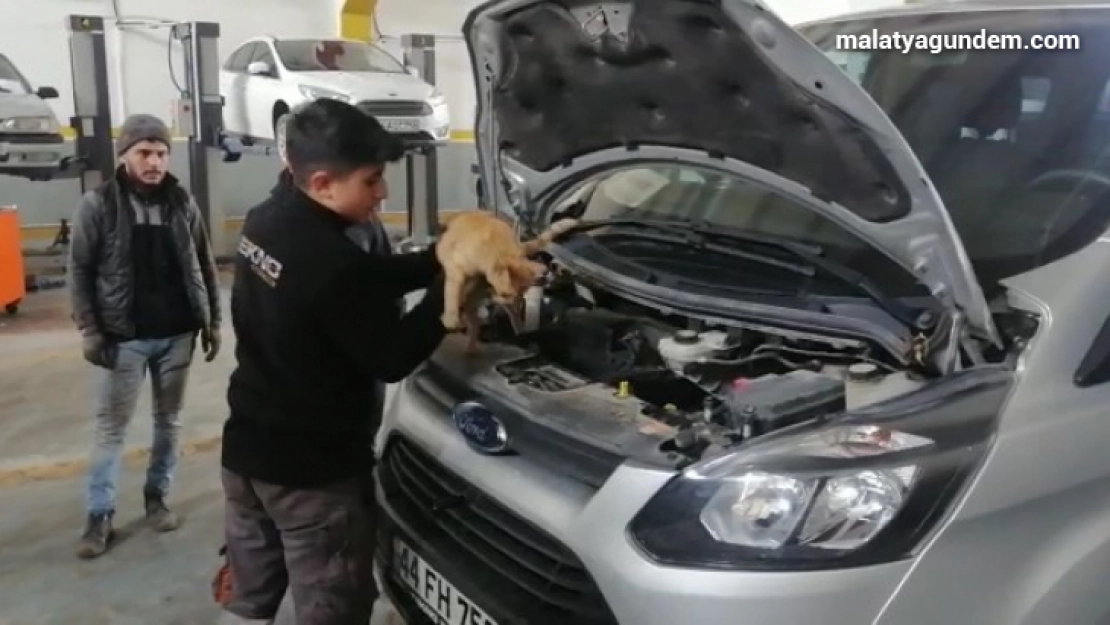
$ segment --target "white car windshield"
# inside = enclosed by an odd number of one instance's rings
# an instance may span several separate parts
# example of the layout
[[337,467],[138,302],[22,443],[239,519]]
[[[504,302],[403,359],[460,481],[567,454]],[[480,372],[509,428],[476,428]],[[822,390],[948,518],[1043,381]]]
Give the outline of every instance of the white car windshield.
[[274,46],[283,65],[290,72],[324,72],[328,71],[353,72],[404,73],[405,69],[403,65],[384,50],[369,44],[339,40],[283,40],[275,42]]
[[0,55],[0,94],[6,93],[11,94],[28,94],[33,93],[30,85],[12,62],[5,55]]

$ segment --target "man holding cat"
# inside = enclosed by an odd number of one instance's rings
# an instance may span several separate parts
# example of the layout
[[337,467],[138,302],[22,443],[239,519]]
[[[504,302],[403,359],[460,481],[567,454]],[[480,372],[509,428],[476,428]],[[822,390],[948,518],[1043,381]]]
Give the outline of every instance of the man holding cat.
[[[404,378],[431,354],[443,339],[443,277],[434,249],[414,254],[368,254],[348,237],[352,224],[365,223],[387,195],[383,169],[402,156],[402,145],[373,119],[349,104],[323,98],[296,111],[288,120],[285,155],[292,184],[250,211],[243,228],[232,295],[232,318],[237,337],[237,366],[228,385],[230,417],[225,426],[222,458],[228,559],[233,583],[227,610],[243,619],[269,620],[274,617],[288,585],[300,625],[367,623],[376,594],[372,573],[374,523],[363,496],[373,458],[369,450],[378,423],[367,429],[367,419],[376,419],[383,384]],[[427,288],[424,299],[403,316],[398,314],[396,300],[409,292]]]

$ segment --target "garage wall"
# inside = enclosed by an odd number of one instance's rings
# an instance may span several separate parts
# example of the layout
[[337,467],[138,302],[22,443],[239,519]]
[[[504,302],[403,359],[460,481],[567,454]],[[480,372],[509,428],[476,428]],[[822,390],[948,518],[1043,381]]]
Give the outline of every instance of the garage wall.
[[400,57],[402,52],[399,38],[405,34],[431,34],[436,36],[436,84],[444,93],[450,105],[453,129],[472,130],[475,113],[474,85],[467,50],[461,36],[462,23],[471,8],[481,3],[477,0],[378,0],[375,16],[376,38],[381,45]]
[[[225,56],[243,39],[265,32],[288,36],[332,36],[339,32],[339,16],[344,0],[193,0],[187,4],[160,0],[116,0],[122,15],[131,18],[147,18],[147,22],[201,20],[221,23],[221,56]],[[55,86],[63,96],[52,103],[61,119],[68,120],[73,111],[65,16],[72,14],[112,15],[112,0],[38,0],[31,11],[23,0],[0,0],[0,50],[16,63],[36,86]],[[467,11],[479,2],[475,0],[378,0],[378,26],[384,47],[400,54],[400,34],[419,32],[438,35],[438,82],[452,104],[453,124],[457,130],[471,129],[474,112],[474,93],[468,57],[459,32]],[[130,27],[122,35],[112,28],[108,37],[109,57],[114,61],[108,72],[117,95],[114,114],[117,125],[126,112],[152,112],[167,118],[176,92],[169,77],[165,29]],[[45,245],[53,238],[52,224],[69,217],[80,193],[77,181],[67,180],[39,184],[0,176],[0,203],[19,205],[27,245]],[[218,210],[234,221],[268,192],[279,168],[275,158],[251,156],[236,164],[213,164]],[[469,169],[475,158],[472,145],[464,141],[443,148],[440,158],[439,187],[441,206],[447,210],[474,207],[473,182]],[[789,22],[795,23],[856,10],[899,4],[902,0],[771,0],[769,5]],[[392,212],[405,209],[404,170],[396,167],[390,173],[392,196],[387,208]],[[189,176],[184,151],[175,149],[173,169],[184,180]],[[173,57],[180,72],[180,53]]]
[[73,112],[69,52],[65,20],[69,14],[101,15],[114,25],[115,10],[129,22],[144,23],[120,28],[110,27],[106,37],[109,59],[109,78],[113,86],[113,119],[117,125],[128,112],[149,112],[169,120],[172,100],[178,95],[168,72],[171,61],[179,78],[183,73],[179,48],[168,56],[168,28],[153,25],[178,21],[214,21],[221,25],[221,61],[240,41],[263,32],[286,36],[333,36],[337,31],[337,12],[325,3],[308,0],[190,0],[184,3],[155,0],[0,0],[0,50],[16,63],[35,86],[55,86],[62,96],[51,103],[62,120],[68,120]]
[[[266,197],[276,181],[280,166],[276,156],[247,156],[235,163],[209,162],[213,186],[213,209],[228,220],[222,237],[214,233],[221,254],[231,253],[236,242],[235,234],[248,209]],[[29,248],[44,248],[53,240],[59,221],[71,217],[80,196],[79,183],[75,180],[59,180],[48,182],[33,182],[0,176],[0,205],[19,207],[19,221],[23,227],[23,246]],[[474,208],[477,204],[474,192],[474,179],[469,169],[476,159],[472,144],[459,142],[445,146],[438,153],[438,191],[441,211],[449,211]],[[387,169],[386,175],[390,196],[385,205],[388,223],[403,224],[407,202],[404,164],[398,164]],[[189,167],[184,142],[176,142],[171,160],[171,171],[181,180],[189,180]]]
[[[115,0],[121,14],[130,22],[153,24],[180,21],[215,21],[221,25],[221,62],[242,40],[261,34],[317,37],[334,36],[338,33],[340,0],[191,0],[184,2],[161,0]],[[35,86],[54,86],[62,96],[50,103],[64,124],[73,115],[72,88],[66,17],[72,14],[100,15],[113,24],[113,0],[0,0],[0,51],[10,57]],[[113,122],[118,126],[127,112],[150,112],[169,120],[172,100],[178,94],[170,78],[167,51],[168,29],[129,25],[121,32],[111,25],[106,36],[110,78],[114,96]],[[0,175],[0,204],[19,206],[25,246],[36,247],[50,243],[57,221],[70,217],[80,195],[78,182],[70,179],[36,183]],[[275,157],[249,156],[235,164],[211,163],[215,189],[213,199],[219,211],[233,220],[241,219],[247,209],[265,196],[274,183],[279,167]],[[445,209],[471,207],[475,204],[470,166],[475,157],[470,143],[447,146],[440,155],[440,198]],[[390,170],[392,197],[388,207],[392,211],[402,210],[405,204],[404,169]],[[188,180],[188,165],[183,143],[177,143],[173,152],[172,169],[181,179]],[[182,72],[180,50],[176,50],[172,58],[179,76]]]
[[[112,17],[116,11],[130,22],[145,22],[108,30],[107,43],[111,64],[109,71],[115,98],[113,116],[117,123],[126,113],[144,111],[169,118],[173,99],[177,93],[169,74],[171,62],[179,76],[182,72],[180,50],[167,54],[168,28],[153,25],[178,21],[203,20],[221,23],[221,58],[244,39],[266,32],[282,36],[334,36],[338,31],[340,10],[344,0],[191,0],[185,3],[160,0],[39,0],[33,3],[16,0],[0,0],[0,50],[15,62],[36,86],[48,85],[58,88],[62,97],[51,104],[64,121],[73,113],[68,41],[64,26],[67,14],[91,14]],[[462,20],[478,0],[378,0],[376,15],[377,31],[383,46],[400,55],[400,35],[419,32],[437,35],[437,80],[452,106],[454,128],[467,130],[472,124],[474,109],[473,85],[466,51],[460,35]],[[897,4],[903,0],[768,0],[768,5],[790,22],[806,21],[858,9]]]

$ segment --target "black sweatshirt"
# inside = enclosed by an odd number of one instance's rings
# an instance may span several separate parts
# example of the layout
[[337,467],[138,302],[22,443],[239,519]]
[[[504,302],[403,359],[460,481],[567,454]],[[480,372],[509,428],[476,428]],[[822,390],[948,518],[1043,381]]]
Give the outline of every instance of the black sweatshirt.
[[176,209],[168,205],[169,200],[131,194],[120,199],[132,206],[135,221],[131,228],[131,244],[134,339],[161,339],[189,333],[199,329],[185,280],[186,272],[182,266],[170,222],[169,211]]
[[[222,465],[245,477],[291,487],[321,486],[362,475],[372,464],[371,447],[377,428],[380,382],[400,381],[431,355],[446,334],[440,320],[442,309],[442,273],[433,252],[387,256],[365,254],[344,233],[351,224],[295,189],[276,189],[269,199],[248,212],[239,246],[231,302],[237,361],[228,389],[230,416],[224,427]],[[427,287],[425,298],[405,315],[399,317],[395,301],[405,293]]]

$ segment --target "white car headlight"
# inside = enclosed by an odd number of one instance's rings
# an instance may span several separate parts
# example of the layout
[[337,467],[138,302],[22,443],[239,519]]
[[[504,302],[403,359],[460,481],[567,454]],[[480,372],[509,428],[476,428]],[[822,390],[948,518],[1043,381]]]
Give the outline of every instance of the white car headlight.
[[445,103],[446,101],[445,95],[438,89],[434,89],[427,99],[428,104],[434,107],[439,106]]
[[[980,465],[993,440],[998,415],[1012,379],[1007,371],[968,372],[886,405],[881,414],[845,414],[756,438],[689,466],[656,493],[630,523],[629,535],[646,556],[662,564],[697,568],[743,570],[822,569],[879,564],[912,556],[945,515]],[[970,393],[967,385],[979,385]]]
[[56,132],[58,129],[57,121],[52,117],[48,116],[22,116],[18,117],[7,118],[0,122],[0,129],[10,132],[38,133],[49,132]]
[[302,95],[309,100],[313,100],[325,98],[328,99],[334,99],[349,103],[353,103],[353,98],[348,94],[337,91],[316,87],[301,85],[299,89]]

